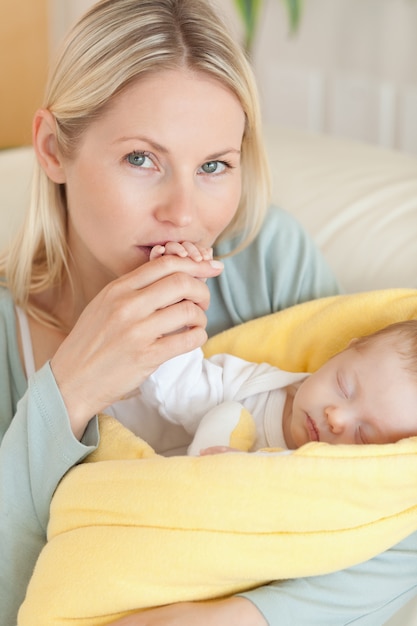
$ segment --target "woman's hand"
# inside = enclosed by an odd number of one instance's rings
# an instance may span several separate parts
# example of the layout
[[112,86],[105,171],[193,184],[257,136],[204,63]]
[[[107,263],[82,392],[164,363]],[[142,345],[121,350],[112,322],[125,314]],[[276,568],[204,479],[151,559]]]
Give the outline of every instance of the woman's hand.
[[190,602],[175,604],[148,610],[121,619],[111,623],[109,626],[268,626],[265,619],[255,606],[248,599],[241,597],[233,597],[222,600],[195,603]]
[[138,387],[160,364],[173,357],[201,346],[208,339],[205,330],[206,320],[205,311],[208,307],[210,296],[203,279],[219,275],[223,264],[213,261],[196,262],[191,258],[181,258],[175,255],[167,255],[157,258],[107,285],[85,308],[68,336],[58,349],[51,361],[52,369],[70,417],[71,425],[75,436],[81,437],[91,417]]

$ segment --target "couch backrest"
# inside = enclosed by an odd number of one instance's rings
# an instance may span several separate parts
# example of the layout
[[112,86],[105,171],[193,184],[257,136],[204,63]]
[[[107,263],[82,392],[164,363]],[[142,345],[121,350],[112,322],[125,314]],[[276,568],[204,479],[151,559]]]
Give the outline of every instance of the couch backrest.
[[317,242],[347,292],[395,287],[417,288],[417,157],[349,140],[339,139],[272,127],[267,127],[265,134],[274,183],[273,200],[296,216]]
[[[269,126],[264,130],[273,179],[273,201],[297,217],[314,238],[346,291],[351,292],[393,287],[417,287],[417,157],[348,140],[337,139]],[[31,147],[0,151],[0,247],[4,246],[20,222],[28,202],[33,156]]]
[[22,221],[30,196],[30,188],[34,158],[33,150],[29,147],[18,148],[5,150],[0,150],[0,249],[3,249],[7,244],[9,240]]

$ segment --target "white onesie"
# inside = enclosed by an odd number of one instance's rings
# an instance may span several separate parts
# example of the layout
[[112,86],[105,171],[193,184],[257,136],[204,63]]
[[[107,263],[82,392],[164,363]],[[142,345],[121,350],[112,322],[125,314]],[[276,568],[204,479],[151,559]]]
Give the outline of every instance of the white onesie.
[[287,372],[265,363],[260,364],[249,362],[228,354],[215,355],[209,359],[204,358],[202,350],[198,349],[170,360],[158,368],[141,387],[142,401],[170,422],[181,425],[194,438],[188,450],[188,454],[198,454],[202,448],[217,445],[229,445],[230,435],[239,417],[239,411],[243,406],[251,414],[255,424],[256,436],[251,450],[267,447],[286,447],[282,426],[282,416],[287,395],[286,386],[303,381],[309,374]]

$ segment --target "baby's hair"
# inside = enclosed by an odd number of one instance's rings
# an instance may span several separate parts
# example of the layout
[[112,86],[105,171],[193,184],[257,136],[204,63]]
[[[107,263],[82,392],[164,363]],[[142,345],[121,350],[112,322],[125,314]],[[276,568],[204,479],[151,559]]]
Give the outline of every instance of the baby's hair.
[[376,341],[381,340],[389,341],[405,361],[405,369],[406,369],[417,376],[417,319],[412,319],[391,324],[374,332],[374,333],[357,338],[351,346],[360,351],[371,345]]

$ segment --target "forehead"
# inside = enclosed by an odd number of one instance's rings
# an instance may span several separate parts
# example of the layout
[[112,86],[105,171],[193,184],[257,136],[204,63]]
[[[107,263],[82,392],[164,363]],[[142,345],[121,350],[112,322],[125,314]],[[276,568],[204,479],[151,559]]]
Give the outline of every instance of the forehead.
[[192,135],[195,142],[202,141],[206,144],[213,143],[213,149],[217,149],[219,143],[224,144],[233,143],[235,148],[240,148],[245,125],[245,116],[240,102],[235,94],[220,81],[201,72],[185,70],[165,70],[160,72],[147,74],[131,83],[118,94],[114,96],[112,100],[93,121],[87,129],[86,134],[95,139],[101,137],[108,142],[124,136],[129,137],[140,133],[145,129],[147,135],[151,132],[157,143],[160,137],[163,143],[180,145],[186,134]]
[[359,347],[353,345],[335,357],[335,366],[342,369],[346,374],[350,375],[357,388],[358,392],[364,395],[365,393],[375,401],[382,398],[386,399],[391,398],[394,402],[402,395],[407,397],[411,394],[417,406],[417,374],[409,369],[407,365],[407,359],[401,351],[401,347],[396,340],[390,337],[379,337]]
[[352,363],[361,364],[365,367],[368,367],[377,361],[390,362],[394,366],[399,368],[402,359],[398,343],[393,337],[390,336],[374,337],[364,343],[357,342],[353,340],[346,350],[342,351],[340,355],[342,359]]
[[229,107],[243,115],[243,109],[238,97],[232,89],[216,78],[203,72],[198,72],[185,68],[181,69],[164,70],[147,73],[131,82],[112,98],[109,103],[103,111],[103,115],[110,114],[117,109],[133,107],[137,108],[139,103],[144,110],[148,105],[157,113],[160,109],[176,112],[189,110],[194,106],[202,107],[203,110],[208,109],[216,112],[220,108]]

